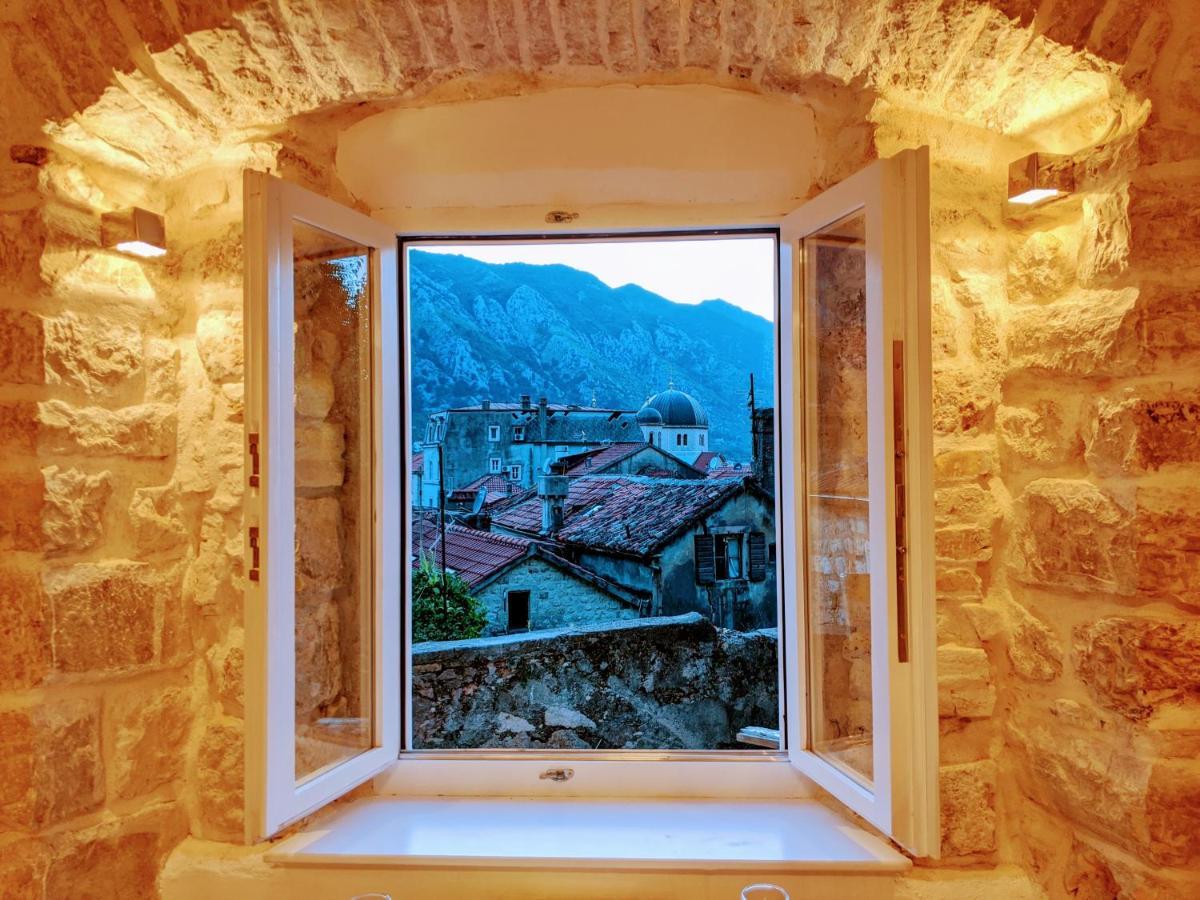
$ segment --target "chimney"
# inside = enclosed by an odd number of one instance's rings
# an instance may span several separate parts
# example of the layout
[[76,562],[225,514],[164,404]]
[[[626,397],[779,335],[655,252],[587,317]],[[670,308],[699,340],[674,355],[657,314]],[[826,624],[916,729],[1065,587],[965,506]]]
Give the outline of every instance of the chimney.
[[563,526],[565,503],[568,495],[570,479],[563,473],[565,467],[555,462],[551,467],[551,474],[540,476],[538,482],[538,493],[542,506],[542,522],[541,533],[546,534],[554,534]]
[[491,404],[490,399],[486,399],[482,401],[481,406],[482,410],[486,411],[490,410]]
[[520,401],[522,410],[530,410],[532,405],[531,400],[531,395],[527,394],[522,394],[520,397]]
[[540,397],[538,403],[538,412],[539,432],[542,440],[546,440],[546,428],[548,408],[548,399],[545,397]]

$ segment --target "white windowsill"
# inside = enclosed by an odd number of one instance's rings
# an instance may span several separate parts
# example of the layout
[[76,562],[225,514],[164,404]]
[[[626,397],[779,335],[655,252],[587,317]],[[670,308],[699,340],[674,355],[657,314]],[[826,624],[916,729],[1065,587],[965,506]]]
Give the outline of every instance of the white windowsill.
[[411,799],[386,796],[358,799],[269,850],[265,859],[286,866],[548,869],[605,869],[710,872],[745,871],[851,873],[887,875],[908,870],[912,863],[882,840],[851,824],[815,801],[646,800],[453,798]]

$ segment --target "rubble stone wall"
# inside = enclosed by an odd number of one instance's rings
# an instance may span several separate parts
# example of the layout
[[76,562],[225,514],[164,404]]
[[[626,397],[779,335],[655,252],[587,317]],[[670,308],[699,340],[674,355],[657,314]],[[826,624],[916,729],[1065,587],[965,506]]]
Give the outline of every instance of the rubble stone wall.
[[491,747],[589,749],[748,749],[736,742],[737,731],[746,726],[779,727],[777,638],[773,632],[736,632],[716,628],[698,612],[685,615],[600,624],[530,634],[418,645],[413,651],[413,673],[415,746],[422,749]]

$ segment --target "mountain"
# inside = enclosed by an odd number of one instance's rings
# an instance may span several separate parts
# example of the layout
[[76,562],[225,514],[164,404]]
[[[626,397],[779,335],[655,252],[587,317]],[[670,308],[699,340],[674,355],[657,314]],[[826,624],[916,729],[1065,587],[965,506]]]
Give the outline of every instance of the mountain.
[[409,284],[412,360],[413,440],[422,438],[428,413],[448,407],[475,404],[485,399],[516,402],[522,393],[559,403],[589,405],[594,394],[599,407],[639,409],[649,395],[665,389],[669,382],[692,395],[709,411],[711,448],[741,462],[751,459],[747,402],[749,377],[753,372],[759,405],[770,405],[773,391],[774,331],[772,323],[719,299],[693,305],[676,303],[633,284],[613,289],[591,274],[563,265],[489,264],[462,256],[414,251],[410,255]]

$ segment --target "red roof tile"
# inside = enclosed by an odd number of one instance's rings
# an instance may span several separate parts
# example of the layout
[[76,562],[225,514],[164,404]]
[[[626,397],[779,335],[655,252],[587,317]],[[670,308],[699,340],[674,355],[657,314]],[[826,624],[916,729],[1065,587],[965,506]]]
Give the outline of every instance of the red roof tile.
[[[531,541],[455,525],[446,525],[446,567],[458,574],[472,587],[482,582],[498,571],[526,555]],[[414,551],[411,563],[414,569],[419,566],[422,554],[431,556],[437,564],[441,564],[441,540],[436,516],[413,516],[413,541]]]
[[424,475],[424,453],[417,453],[412,455],[412,473]]

